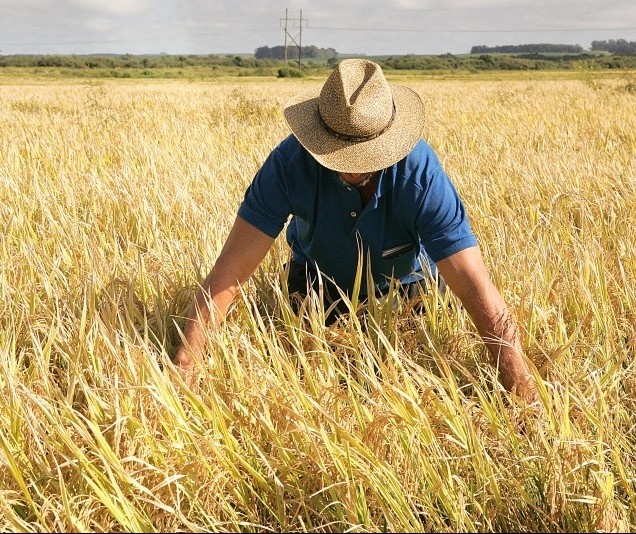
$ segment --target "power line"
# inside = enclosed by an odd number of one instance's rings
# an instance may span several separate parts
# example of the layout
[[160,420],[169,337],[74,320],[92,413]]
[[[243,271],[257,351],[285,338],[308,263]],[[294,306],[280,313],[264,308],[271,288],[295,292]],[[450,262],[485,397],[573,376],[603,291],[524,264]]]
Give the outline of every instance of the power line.
[[526,9],[535,10],[545,8],[552,10],[554,8],[565,7],[569,8],[594,7],[600,6],[604,7],[628,5],[633,7],[634,3],[629,1],[623,1],[613,2],[608,1],[604,2],[551,3],[544,5],[538,5],[530,3],[523,5],[501,5],[473,7],[463,7],[437,8],[439,7],[421,9],[415,8],[411,9],[405,8],[393,8],[392,11],[403,12],[436,12],[475,11],[488,11],[528,10]]
[[556,29],[552,28],[530,29],[490,29],[486,30],[478,29],[429,29],[389,28],[370,28],[338,27],[309,26],[308,29],[315,30],[352,31],[394,32],[436,33],[522,33],[545,32],[578,32],[601,31],[635,31],[636,27],[608,28],[564,28]]
[[[74,45],[129,44],[152,42],[165,42],[165,37],[157,38],[150,37],[143,39],[123,39],[72,41],[40,42],[0,43],[0,46],[51,46]],[[280,29],[273,28],[251,27],[245,27],[243,28],[232,28],[232,32],[278,32]],[[191,34],[195,36],[204,36],[213,35],[218,33],[227,34],[228,28],[209,30],[205,32]]]
[[112,40],[90,41],[57,42],[52,42],[10,43],[0,43],[1,46],[51,46],[74,45],[101,44],[118,44],[122,43],[129,44],[163,41],[166,39],[142,39],[144,40],[135,39],[127,40],[123,39],[121,40]]

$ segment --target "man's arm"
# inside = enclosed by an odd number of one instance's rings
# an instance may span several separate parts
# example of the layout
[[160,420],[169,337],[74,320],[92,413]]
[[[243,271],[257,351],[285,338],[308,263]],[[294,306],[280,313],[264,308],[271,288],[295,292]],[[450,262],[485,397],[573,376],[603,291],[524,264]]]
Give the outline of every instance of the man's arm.
[[471,247],[454,254],[436,263],[445,282],[458,297],[469,314],[492,356],[492,362],[498,370],[502,384],[509,391],[513,391],[530,402],[534,401],[536,394],[534,380],[523,357],[523,351],[516,322],[489,276],[478,247]]
[[[213,269],[208,275],[197,293],[193,304],[186,320],[184,331],[185,340],[173,358],[173,363],[182,369],[191,369],[204,350],[206,344],[205,325],[218,325],[223,321],[230,305],[241,287],[253,273],[264,258],[272,244],[275,240],[238,216]],[[208,306],[209,301],[213,309]]]

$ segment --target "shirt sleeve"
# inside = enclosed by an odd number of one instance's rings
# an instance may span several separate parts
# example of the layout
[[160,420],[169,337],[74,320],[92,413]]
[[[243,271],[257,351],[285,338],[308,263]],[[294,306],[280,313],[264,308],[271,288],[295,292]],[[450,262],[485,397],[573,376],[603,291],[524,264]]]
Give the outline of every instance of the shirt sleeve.
[[291,212],[291,208],[285,183],[285,175],[282,157],[278,148],[272,151],[256,175],[247,190],[238,211],[240,217],[272,238],[276,238],[283,228]]
[[432,260],[436,262],[441,260],[469,247],[477,246],[477,240],[471,229],[469,221],[463,204],[453,184],[440,166],[435,166],[430,172],[427,186],[418,216],[418,231],[425,249]]

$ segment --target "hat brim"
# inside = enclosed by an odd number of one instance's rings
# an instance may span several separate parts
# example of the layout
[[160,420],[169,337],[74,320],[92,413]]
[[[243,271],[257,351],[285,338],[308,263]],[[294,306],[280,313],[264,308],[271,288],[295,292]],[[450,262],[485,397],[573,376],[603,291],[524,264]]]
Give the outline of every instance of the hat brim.
[[354,142],[338,139],[325,130],[319,118],[318,111],[320,88],[296,96],[284,106],[284,115],[290,128],[299,141],[314,157],[320,164],[334,171],[349,173],[361,173],[370,172],[386,168],[403,159],[415,146],[420,138],[424,124],[424,107],[419,95],[409,88],[400,85],[390,84],[396,109],[395,117],[389,128],[377,138],[368,141]]

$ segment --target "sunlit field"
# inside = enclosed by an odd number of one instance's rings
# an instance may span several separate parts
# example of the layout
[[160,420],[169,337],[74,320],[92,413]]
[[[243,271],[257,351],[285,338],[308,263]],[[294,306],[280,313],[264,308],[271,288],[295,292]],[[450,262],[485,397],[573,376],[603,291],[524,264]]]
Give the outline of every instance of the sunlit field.
[[281,278],[290,254],[282,235],[220,328],[209,333],[214,349],[187,381],[170,365],[193,294],[217,258],[247,185],[270,150],[289,133],[280,109],[289,97],[323,80],[96,82],[0,78],[0,530],[25,531],[635,531],[636,521],[636,96],[629,78],[547,79],[401,79],[421,95],[427,108],[426,140],[434,147],[463,198],[493,280],[519,319],[524,347],[538,377],[541,410],[532,409],[502,389],[469,317],[453,296],[431,291],[422,297],[428,312],[419,315],[408,302],[349,302],[352,312],[326,329],[318,300],[307,301],[299,316],[292,313]]

